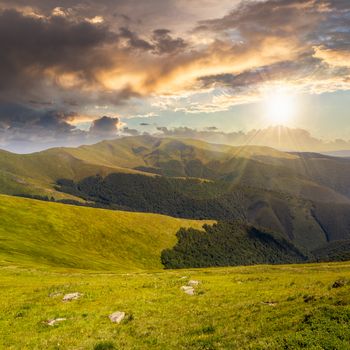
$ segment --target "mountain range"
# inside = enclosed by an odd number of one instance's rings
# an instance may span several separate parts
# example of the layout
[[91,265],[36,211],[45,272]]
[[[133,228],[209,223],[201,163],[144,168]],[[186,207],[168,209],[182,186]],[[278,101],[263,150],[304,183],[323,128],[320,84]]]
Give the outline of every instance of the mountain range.
[[333,241],[350,239],[350,160],[316,153],[283,152],[272,148],[259,146],[246,146],[236,147],[218,144],[213,144],[191,139],[161,138],[149,136],[137,136],[101,142],[94,145],[71,148],[55,148],[32,154],[15,154],[1,150],[0,163],[0,193],[68,201],[78,204],[133,211],[150,212],[191,219],[234,220],[243,220],[279,233],[302,249],[318,249]]

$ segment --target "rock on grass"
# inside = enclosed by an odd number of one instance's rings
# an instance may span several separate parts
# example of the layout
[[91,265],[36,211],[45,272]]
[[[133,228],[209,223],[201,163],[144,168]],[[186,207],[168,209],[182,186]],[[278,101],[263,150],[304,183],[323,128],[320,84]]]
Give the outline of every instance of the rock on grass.
[[195,293],[195,291],[193,287],[189,286],[182,286],[181,289],[185,293],[189,295],[194,295]]
[[66,318],[55,318],[57,319],[53,319],[46,321],[46,324],[50,326],[53,326],[58,323],[64,321],[66,321]]
[[64,295],[63,300],[64,301],[69,301],[79,299],[82,294],[78,292],[73,292],[75,293],[71,293]]
[[188,282],[188,286],[198,286],[200,282],[196,280],[191,280]]
[[109,314],[109,318],[113,323],[117,323],[119,324],[125,317],[125,312],[117,311],[115,312],[110,315]]

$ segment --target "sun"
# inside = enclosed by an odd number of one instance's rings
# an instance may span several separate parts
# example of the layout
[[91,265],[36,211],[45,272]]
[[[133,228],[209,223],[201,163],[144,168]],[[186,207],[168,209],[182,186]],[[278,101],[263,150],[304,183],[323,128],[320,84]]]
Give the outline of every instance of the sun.
[[279,86],[267,90],[264,94],[264,100],[265,118],[271,123],[279,125],[284,125],[289,123],[295,115],[296,111],[296,98],[294,93],[290,91],[287,87]]

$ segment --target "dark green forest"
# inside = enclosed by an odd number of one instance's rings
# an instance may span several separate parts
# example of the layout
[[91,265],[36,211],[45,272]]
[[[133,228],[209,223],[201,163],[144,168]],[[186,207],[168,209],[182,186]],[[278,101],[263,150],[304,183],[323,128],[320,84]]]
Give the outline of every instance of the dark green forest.
[[204,181],[197,179],[184,179],[125,174],[115,173],[104,177],[98,176],[88,177],[76,183],[71,180],[60,179],[57,183],[58,190],[74,195],[108,208],[145,212],[150,212],[185,218],[208,219],[220,219],[231,220],[239,218],[244,219],[246,215],[242,198],[243,194],[238,188],[229,189],[225,182]]
[[284,237],[308,249],[314,249],[328,242],[350,239],[350,204],[333,203],[331,207],[326,203],[320,203],[300,198],[281,192],[249,186],[235,185],[226,180],[205,180],[193,178],[175,178],[160,176],[148,176],[136,174],[113,173],[104,177],[99,175],[87,177],[77,182],[67,179],[61,179],[57,181],[56,189],[84,199],[86,205],[111,209],[158,213],[182,218],[222,220],[226,221],[239,220],[266,228],[272,231],[281,233]]
[[275,234],[269,233],[238,221],[234,222],[220,222],[211,226],[207,225],[204,226],[204,232],[192,228],[186,229],[180,229],[177,234],[178,242],[173,248],[164,250],[161,255],[161,260],[164,266],[169,269],[174,268],[225,266],[263,264],[273,264],[298,263],[307,261],[308,257],[291,243],[282,237]]

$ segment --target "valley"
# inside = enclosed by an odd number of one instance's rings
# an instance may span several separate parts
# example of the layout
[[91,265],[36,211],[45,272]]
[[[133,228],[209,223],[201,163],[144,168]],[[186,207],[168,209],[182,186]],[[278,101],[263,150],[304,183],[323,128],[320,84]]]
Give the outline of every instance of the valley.
[[[0,349],[85,349],[102,350],[125,349],[276,349],[323,348],[346,349],[350,340],[347,330],[350,317],[349,300],[350,276],[350,199],[348,189],[348,160],[313,154],[286,153],[265,147],[246,146],[238,148],[190,140],[158,139],[151,137],[132,137],[76,148],[60,148],[27,155],[4,152],[1,157],[0,206],[0,306],[3,311],[0,321]],[[108,316],[117,311],[124,313],[124,319],[118,324],[111,322]],[[78,294],[77,300],[62,301],[68,293]]]
[[[236,147],[212,144],[196,140],[185,139],[157,138],[150,136],[136,136],[101,142],[94,145],[75,148],[58,148],[27,155],[19,155],[7,152],[0,159],[1,171],[0,191],[4,193],[112,209],[164,214],[179,218],[221,220],[244,220],[280,233],[297,245],[306,249],[315,249],[335,240],[346,240],[350,238],[350,204],[349,183],[350,161],[344,158],[337,158],[314,153],[289,153],[262,146],[248,146]],[[330,212],[328,203],[332,203]]]
[[132,0],[0,0],[0,350],[350,350],[350,0]]

